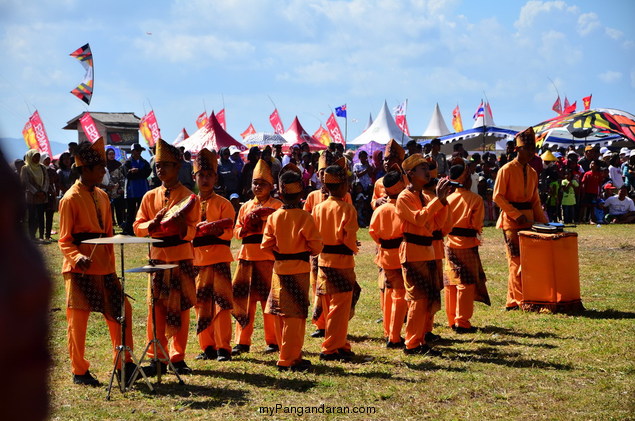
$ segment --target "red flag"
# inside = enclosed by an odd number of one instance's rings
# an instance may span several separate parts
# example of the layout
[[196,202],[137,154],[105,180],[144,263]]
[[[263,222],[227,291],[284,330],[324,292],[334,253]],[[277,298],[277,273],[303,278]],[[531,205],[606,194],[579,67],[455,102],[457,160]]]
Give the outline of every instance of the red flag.
[[458,104],[453,111],[452,114],[453,118],[452,119],[452,125],[456,133],[464,131],[463,130],[463,126],[460,111]]
[[585,97],[582,99],[584,104],[584,110],[589,110],[590,108],[591,103],[592,95],[588,95],[590,96]]
[[327,146],[331,143],[332,139],[328,131],[323,128],[321,124],[317,131],[312,136],[323,144]]
[[119,143],[123,140],[120,134],[118,133],[110,133],[110,139],[112,143]]
[[223,129],[226,130],[226,126],[225,111],[224,109],[221,109],[216,115],[217,120]]
[[81,118],[80,116],[80,122],[83,130],[88,140],[93,143],[101,137],[95,124],[90,114],[91,113],[86,112]]
[[205,111],[201,114],[200,114],[196,120],[196,124],[199,129],[207,124],[208,120],[208,117],[206,111]]
[[25,125],[22,132],[25,141],[28,148],[31,149],[38,149],[38,144],[33,127],[30,121],[31,120],[28,120]]
[[410,135],[408,126],[406,118],[406,115],[397,115],[395,119],[395,121],[398,126],[405,134],[409,136]]
[[345,145],[345,141],[340,129],[339,125],[336,120],[335,116],[332,112],[330,116],[327,120],[326,125],[329,133],[334,143],[339,143]]
[[160,138],[160,130],[153,110],[146,115],[141,119],[140,125],[140,129],[149,147],[153,147]]
[[241,132],[241,136],[243,139],[249,135],[257,133],[256,132],[256,131],[253,125],[253,124],[250,123],[249,127],[242,133]]
[[568,98],[565,96],[563,108],[565,110],[570,107],[570,104]]
[[284,127],[281,119],[278,112],[277,108],[275,108],[269,118],[271,124],[273,128],[275,133],[279,134],[283,134],[284,132]]
[[30,124],[31,123],[37,142],[39,151],[46,153],[50,156],[52,156],[52,153],[49,140],[43,123],[39,115],[39,112],[36,110],[29,119]]
[[552,107],[552,110],[559,114],[562,114],[562,108],[561,101],[559,95],[558,96]]
[[570,114],[575,112],[577,107],[577,101],[574,102],[574,103],[564,108],[563,114]]

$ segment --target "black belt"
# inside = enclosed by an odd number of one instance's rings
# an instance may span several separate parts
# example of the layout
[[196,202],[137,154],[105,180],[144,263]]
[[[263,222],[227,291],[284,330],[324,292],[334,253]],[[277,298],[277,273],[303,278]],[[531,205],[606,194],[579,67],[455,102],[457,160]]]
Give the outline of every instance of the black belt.
[[533,207],[531,202],[508,202],[517,209],[520,210],[531,210]]
[[184,244],[189,243],[189,241],[183,240],[177,235],[172,236],[160,237],[151,237],[154,239],[162,240],[162,242],[152,243],[152,246],[158,248],[164,248],[176,246]]
[[404,232],[404,240],[408,243],[410,243],[423,246],[430,246],[432,245],[433,237],[431,237],[423,236],[411,233]]
[[215,236],[207,235],[205,236],[196,237],[192,240],[193,247],[199,247],[211,245],[219,245],[230,246],[232,241],[227,240],[223,240]]
[[259,244],[261,243],[263,238],[263,234],[252,234],[254,235],[249,235],[243,238],[242,240],[242,244]]
[[274,256],[276,261],[293,260],[301,260],[307,262],[309,262],[310,254],[308,251],[296,253],[281,253],[274,251],[273,250],[273,254]]
[[332,254],[349,255],[353,255],[354,253],[353,251],[344,244],[340,244],[336,245],[324,245],[323,248],[322,253]]
[[432,236],[433,240],[443,240],[443,235],[441,230],[436,230],[432,232]]
[[403,237],[399,237],[397,238],[390,239],[384,240],[385,239],[380,239],[380,244],[381,248],[386,249],[398,249],[403,240]]
[[103,233],[95,233],[85,232],[82,232],[78,233],[74,233],[72,234],[73,240],[73,244],[77,246],[79,246],[82,242],[86,240],[104,237],[106,235]]
[[457,227],[454,227],[449,234],[454,236],[467,237],[476,237],[478,233],[478,231],[474,229]]

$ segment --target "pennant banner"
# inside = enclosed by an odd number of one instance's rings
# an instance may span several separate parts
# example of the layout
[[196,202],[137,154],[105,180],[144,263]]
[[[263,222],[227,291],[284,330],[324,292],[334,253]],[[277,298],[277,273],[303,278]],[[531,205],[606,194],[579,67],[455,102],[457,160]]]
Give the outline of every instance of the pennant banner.
[[71,91],[71,93],[89,105],[92,98],[94,81],[93,61],[92,52],[88,43],[71,53],[70,55],[80,61],[85,70],[85,74],[83,80],[76,88]]
[[39,149],[38,144],[32,124],[29,119],[26,123],[22,131],[22,134],[28,149]]
[[321,124],[317,131],[313,134],[313,137],[319,141],[321,143],[327,146],[332,142],[332,139],[328,131],[322,127],[322,125]]
[[88,140],[93,143],[101,137],[95,124],[94,121],[89,113],[84,113],[84,115],[80,118],[80,122],[83,130]]
[[591,102],[592,96],[593,95],[589,95],[589,96],[583,98],[584,109],[585,111],[590,109]]
[[335,116],[332,112],[326,122],[327,129],[333,142],[338,143],[345,145],[345,141],[340,129],[339,125],[336,120]]
[[284,127],[281,119],[278,112],[277,107],[270,116],[269,119],[272,126],[274,130],[274,133],[281,134],[285,133],[284,132]]
[[202,127],[206,126],[208,122],[208,117],[206,111],[205,111],[201,114],[200,114],[196,120],[196,125],[199,129]]
[[552,110],[559,114],[559,115],[562,114],[562,107],[560,97],[558,96],[552,107]]
[[226,130],[226,126],[225,111],[224,109],[221,109],[216,115],[217,120],[223,129]]
[[50,156],[53,156],[52,153],[49,140],[43,123],[41,119],[38,111],[36,110],[29,119],[33,129],[38,146],[38,151],[46,153]]
[[252,134],[255,134],[256,132],[256,131],[252,123],[251,122],[249,126],[242,134],[241,132],[241,136],[243,139]]
[[408,136],[410,136],[409,130],[407,122],[406,117],[405,115],[400,115],[396,116],[395,121],[399,128]]
[[563,114],[571,114],[576,112],[577,105],[577,101],[576,100],[573,104],[569,105],[567,105],[563,111]]
[[457,105],[453,111],[452,114],[452,125],[456,133],[464,131],[463,130],[463,126],[459,106]]
[[158,141],[160,137],[160,130],[154,113],[155,112],[151,111],[141,119],[140,124],[140,129],[149,147],[153,147]]

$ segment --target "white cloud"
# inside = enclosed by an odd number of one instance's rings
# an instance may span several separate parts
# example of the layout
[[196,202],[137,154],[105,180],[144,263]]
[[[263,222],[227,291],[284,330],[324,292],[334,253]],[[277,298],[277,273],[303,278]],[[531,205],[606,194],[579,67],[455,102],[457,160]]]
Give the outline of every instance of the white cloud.
[[554,11],[559,11],[568,10],[565,1],[553,1],[547,2],[532,0],[526,3],[521,9],[519,17],[515,24],[516,27],[520,29],[524,29],[532,27],[536,21],[540,19],[542,14],[543,15],[549,14]]
[[154,32],[151,37],[137,38],[134,42],[135,46],[147,56],[156,59],[166,59],[171,62],[180,63],[186,63],[193,67],[214,65],[207,60],[226,60],[236,56],[243,57],[254,51],[254,47],[246,42],[224,40],[212,35],[197,36],[181,34],[175,35],[166,32],[158,33]]
[[615,40],[619,40],[623,36],[623,32],[613,28],[607,27],[605,29],[605,33],[611,38]]
[[592,32],[597,28],[601,26],[599,19],[596,13],[584,13],[579,16],[578,19],[577,32],[582,36],[588,35]]
[[606,83],[613,83],[619,81],[622,77],[622,73],[618,71],[607,70],[607,71],[600,74],[598,76],[599,79]]

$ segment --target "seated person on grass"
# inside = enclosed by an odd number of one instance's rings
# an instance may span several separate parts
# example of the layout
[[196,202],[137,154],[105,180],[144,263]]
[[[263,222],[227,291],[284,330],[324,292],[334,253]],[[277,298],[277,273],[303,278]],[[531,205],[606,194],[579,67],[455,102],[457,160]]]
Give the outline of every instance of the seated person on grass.
[[610,223],[631,223],[635,222],[635,205],[632,199],[627,196],[628,190],[627,186],[622,186],[619,190],[618,195],[612,195],[605,200],[604,205],[606,212],[605,220]]

